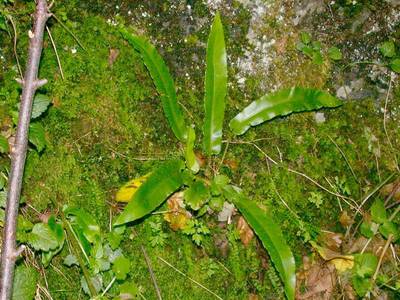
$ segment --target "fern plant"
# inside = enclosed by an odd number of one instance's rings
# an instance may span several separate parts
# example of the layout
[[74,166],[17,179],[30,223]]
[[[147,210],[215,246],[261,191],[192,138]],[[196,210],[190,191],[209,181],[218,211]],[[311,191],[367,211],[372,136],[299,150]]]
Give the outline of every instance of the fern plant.
[[[283,283],[287,299],[294,299],[295,291],[295,263],[293,255],[284,238],[280,226],[273,221],[271,208],[265,211],[247,197],[240,188],[232,184],[227,176],[216,174],[211,178],[205,178],[199,175],[200,168],[193,151],[196,139],[196,133],[193,127],[187,125],[178,103],[173,79],[166,64],[156,49],[146,38],[132,34],[124,26],[120,30],[123,37],[138,51],[152,78],[159,94],[164,112],[174,135],[185,145],[184,160],[178,159],[167,161],[151,173],[140,187],[133,193],[129,202],[122,213],[118,216],[114,226],[119,226],[139,219],[147,215],[160,206],[170,195],[179,190],[185,190],[184,199],[189,207],[194,211],[198,211],[207,203],[228,202],[234,204],[258,236],[268,252]],[[217,13],[213,22],[208,39],[207,45],[204,100],[205,116],[203,127],[203,151],[209,157],[221,153],[224,116],[226,101],[228,76],[227,67],[227,57],[223,27],[219,13]],[[309,111],[325,107],[336,107],[342,104],[339,100],[327,93],[319,90],[297,87],[292,87],[264,96],[251,104],[230,121],[229,125],[234,134],[239,135],[243,134],[251,127],[280,116],[284,116],[296,112]]]

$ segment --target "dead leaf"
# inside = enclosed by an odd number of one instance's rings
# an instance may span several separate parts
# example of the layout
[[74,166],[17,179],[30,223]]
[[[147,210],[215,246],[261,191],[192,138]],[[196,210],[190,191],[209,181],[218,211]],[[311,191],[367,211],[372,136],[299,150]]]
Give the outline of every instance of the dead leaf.
[[354,221],[348,214],[346,210],[344,210],[341,215],[339,219],[339,221],[343,227],[347,227],[353,224],[354,222]]
[[176,231],[185,227],[187,222],[191,217],[191,214],[184,208],[183,197],[183,192],[176,192],[168,199],[167,203],[169,210],[165,215],[164,213],[164,218],[169,224],[170,228]]
[[356,294],[352,286],[350,285],[352,284],[346,284],[344,288],[344,291],[345,299],[350,300],[355,300],[357,299]]
[[230,168],[230,169],[235,170],[238,168],[238,162],[236,160],[230,159],[225,159],[223,162],[223,164]]
[[[302,280],[300,280],[297,286],[296,299],[305,300],[326,300],[333,299],[332,296],[334,289],[336,285],[336,280],[335,269],[333,265],[320,262],[315,262],[308,271],[304,272],[305,278]],[[306,293],[300,294],[300,287],[304,287],[306,289]]]
[[200,168],[204,166],[206,162],[206,156],[202,155],[204,154],[198,151],[196,151],[195,154],[196,159],[200,167]]
[[243,244],[247,247],[254,235],[254,234],[252,230],[243,217],[241,216],[238,221],[237,225],[237,229],[239,232],[240,238]]
[[116,60],[119,55],[119,50],[117,49],[112,48],[109,50],[108,65],[111,66],[112,66]]
[[335,251],[339,251],[341,247],[343,240],[343,234],[339,233],[331,232],[323,231],[325,232],[322,232],[319,239],[323,245],[331,250]]
[[314,242],[310,242],[313,247],[320,255],[324,260],[335,266],[336,270],[339,272],[343,272],[354,267],[354,256],[350,255],[344,255],[338,252],[330,250],[330,249],[319,246]]
[[250,294],[249,295],[248,300],[260,300],[261,298],[257,295],[252,293]]
[[150,173],[138,178],[131,180],[121,187],[118,191],[116,195],[115,200],[118,202],[129,202],[133,197],[133,196],[141,185],[145,182],[150,174]]
[[[379,258],[381,255],[386,242],[380,235],[377,235],[373,237],[373,239],[369,242],[368,243],[368,239],[362,236],[358,238],[352,243],[347,247],[349,248],[348,253],[352,254],[353,253],[358,253],[362,251],[372,253]],[[383,262],[390,260],[394,259],[393,258],[391,251],[386,251],[386,252],[383,258]]]

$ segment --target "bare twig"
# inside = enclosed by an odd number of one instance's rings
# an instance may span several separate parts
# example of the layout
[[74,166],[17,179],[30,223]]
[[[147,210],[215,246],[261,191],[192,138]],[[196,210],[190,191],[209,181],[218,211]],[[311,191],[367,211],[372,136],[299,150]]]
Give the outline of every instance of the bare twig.
[[375,281],[378,275],[381,264],[382,264],[383,258],[390,244],[393,239],[393,234],[389,234],[387,241],[382,251],[381,255],[379,259],[379,261],[372,279]]
[[33,31],[29,31],[29,51],[26,71],[24,78],[21,78],[22,86],[22,95],[15,144],[15,149],[12,155],[11,171],[8,189],[5,217],[5,225],[3,235],[3,240],[1,262],[0,300],[7,300],[11,298],[15,265],[17,251],[16,242],[16,236],[17,220],[22,181],[27,150],[29,125],[31,116],[33,98],[35,93],[38,88],[47,83],[47,80],[39,80],[37,76],[43,44],[43,38],[45,25],[50,15],[48,9],[46,0],[37,0],[36,10],[34,18],[34,22]]
[[162,300],[161,292],[159,286],[158,286],[156,278],[152,268],[150,258],[149,258],[146,250],[143,245],[141,245],[141,249],[145,259],[150,275],[152,281],[155,289],[156,290],[157,298],[160,300]]
[[47,25],[46,28],[46,30],[48,34],[53,48],[55,53],[56,58],[60,72],[61,76],[63,80],[65,79],[61,63],[56,46],[56,45],[52,37],[52,35],[50,30]]
[[85,47],[83,45],[77,37],[63,22],[53,13],[50,15],[66,30],[76,41],[81,48],[85,51],[86,51]]

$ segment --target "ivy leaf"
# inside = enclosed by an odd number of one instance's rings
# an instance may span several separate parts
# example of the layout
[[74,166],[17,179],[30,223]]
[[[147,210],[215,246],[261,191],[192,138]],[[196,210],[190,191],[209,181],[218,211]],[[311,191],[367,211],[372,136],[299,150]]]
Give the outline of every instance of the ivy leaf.
[[390,234],[394,235],[393,236],[393,242],[394,242],[399,239],[399,234],[398,225],[392,222],[386,221],[379,227],[379,231],[387,240]]
[[50,98],[46,95],[42,94],[37,94],[34,99],[33,102],[32,110],[31,119],[35,119],[42,115],[47,109],[51,102]]
[[395,59],[390,62],[390,66],[393,71],[397,73],[400,73],[400,58],[397,58]]
[[7,138],[3,137],[5,136],[0,135],[0,153],[8,153],[9,149],[9,146]]
[[39,153],[43,151],[46,146],[46,140],[44,127],[39,123],[31,123],[29,129],[29,142],[33,144],[36,148]]
[[342,58],[342,54],[339,48],[338,48],[334,46],[334,47],[329,48],[328,53],[328,54],[330,58],[331,59],[337,61],[337,60],[341,60]]
[[383,56],[390,58],[394,57],[396,53],[394,41],[390,40],[379,45],[379,49]]
[[334,108],[343,105],[341,101],[326,92],[309,88],[293,87],[288,89],[284,89],[270,94],[268,94],[253,102],[231,120],[229,125],[234,134],[239,135],[244,134],[251,126],[255,126],[272,119],[276,117],[285,116],[297,112],[310,111],[326,107]]
[[205,185],[203,181],[195,181],[184,193],[184,197],[186,202],[193,210],[197,210],[201,208],[204,203],[208,200],[209,196],[209,192],[207,186]]
[[17,267],[15,272],[14,279],[13,287],[12,300],[27,300],[34,299],[36,292],[36,286],[38,279],[38,273],[34,268],[30,267],[26,267],[25,264]]
[[32,231],[29,236],[29,242],[35,250],[39,251],[43,251],[47,252],[47,251],[56,249],[59,245],[59,243],[56,235],[49,226],[48,224],[42,223],[38,223],[33,226],[33,227]]
[[378,199],[372,204],[371,208],[371,212],[372,220],[377,223],[380,224],[384,223],[387,219],[386,209],[382,200]]
[[131,264],[130,260],[129,260],[122,255],[115,259],[115,260],[113,264],[112,269],[114,273],[117,280],[125,280],[130,270]]

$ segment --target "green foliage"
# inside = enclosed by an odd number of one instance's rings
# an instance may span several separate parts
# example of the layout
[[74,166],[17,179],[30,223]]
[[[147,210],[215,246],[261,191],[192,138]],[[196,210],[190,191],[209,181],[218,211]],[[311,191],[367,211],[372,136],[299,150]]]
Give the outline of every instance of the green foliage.
[[191,170],[194,174],[198,173],[200,168],[193,150],[194,149],[194,145],[196,138],[195,130],[191,127],[189,127],[187,133],[188,131],[185,153],[185,159],[187,168]]
[[5,136],[0,135],[0,154],[3,153],[8,153],[9,149],[9,146],[7,138],[3,137]]
[[391,58],[395,56],[396,54],[396,50],[394,42],[391,40],[387,41],[386,41],[379,45],[379,49],[381,53],[384,57]]
[[253,229],[262,242],[263,245],[267,250],[284,284],[285,294],[288,299],[294,299],[295,295],[296,278],[295,273],[295,261],[292,252],[285,242],[281,229],[273,220],[271,213],[262,211],[255,203],[246,199],[239,189],[232,186],[229,186],[224,189],[227,194],[227,198],[231,199]]
[[151,238],[150,239],[150,243],[152,247],[161,246],[163,246],[168,236],[162,229],[162,225],[161,220],[156,221],[158,222],[150,222],[149,224],[151,228],[152,234]]
[[372,254],[368,253],[360,254],[355,255],[355,260],[354,258],[355,264],[353,270],[353,274],[352,279],[353,285],[357,293],[362,298],[366,293],[372,289],[372,282],[371,277],[374,273],[378,264],[378,260],[376,256]]
[[163,203],[167,198],[171,194],[182,186],[184,182],[182,171],[184,164],[181,160],[172,160],[164,163],[150,175],[146,181],[140,187],[134,195],[133,198],[118,217],[114,225],[120,225],[137,220],[148,214]]
[[217,13],[213,22],[209,36],[207,46],[207,56],[205,80],[205,98],[204,102],[205,106],[205,116],[203,132],[204,138],[203,142],[205,153],[209,155],[213,154],[217,154],[221,151],[222,135],[222,131],[225,107],[225,99],[227,92],[227,58],[225,46],[223,27],[219,13]]
[[337,60],[341,60],[342,58],[342,54],[339,48],[338,48],[334,46],[330,48],[329,47],[328,54],[330,59],[337,61]]
[[29,142],[33,144],[36,148],[39,153],[43,151],[45,148],[47,144],[44,127],[39,123],[35,122],[30,124],[29,129]]
[[203,181],[199,180],[191,184],[187,190],[185,190],[184,195],[185,202],[194,210],[199,210],[206,202],[209,198],[209,191],[207,187]]
[[321,193],[317,192],[312,192],[311,191],[310,196],[308,199],[311,203],[316,204],[314,205],[318,208],[322,205],[323,201],[323,195]]
[[386,221],[387,220],[387,216],[386,211],[384,204],[382,200],[379,199],[375,201],[371,207],[371,211],[372,221],[374,221],[376,223],[382,223]]
[[397,73],[400,73],[400,58],[395,58],[397,59],[393,59],[390,63],[390,66],[393,71]]
[[22,265],[16,267],[14,278],[13,289],[12,300],[27,300],[34,299],[36,292],[36,286],[39,276],[38,272],[33,268]]
[[296,112],[310,111],[319,109],[323,107],[337,107],[341,105],[341,101],[327,93],[319,90],[306,88],[294,87],[293,88],[281,90],[271,94],[267,94],[258,100],[253,102],[231,120],[229,125],[232,131],[237,135],[244,134],[251,126],[255,126],[274,118],[287,115]]
[[131,267],[131,263],[129,259],[128,259],[122,255],[121,255],[114,260],[112,268],[113,271],[117,280],[124,280],[126,279]]
[[47,252],[47,251],[56,249],[59,245],[58,238],[57,234],[52,230],[48,224],[42,223],[38,223],[36,224],[35,224],[29,237],[29,242],[30,244],[35,250]]
[[121,27],[120,31],[123,36],[140,54],[152,78],[158,92],[161,98],[162,105],[170,126],[177,138],[183,142],[186,140],[186,131],[187,127],[181,110],[178,104],[174,82],[166,64],[153,45],[144,38],[131,34],[125,29]]
[[194,243],[198,246],[202,244],[204,235],[209,235],[210,231],[206,225],[200,221],[196,219],[189,219],[185,227],[182,231],[185,234],[191,237]]
[[38,94],[35,95],[33,102],[32,110],[31,119],[35,119],[41,116],[48,108],[51,102],[50,98],[46,95],[38,93]]

